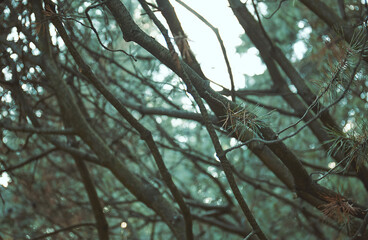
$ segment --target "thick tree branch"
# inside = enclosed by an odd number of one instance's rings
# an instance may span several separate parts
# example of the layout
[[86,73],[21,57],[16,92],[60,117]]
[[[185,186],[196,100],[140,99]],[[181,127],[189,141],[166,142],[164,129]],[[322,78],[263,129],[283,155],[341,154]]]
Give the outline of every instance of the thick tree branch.
[[193,14],[211,29],[215,34],[218,41],[220,45],[221,49],[227,68],[230,80],[231,88],[231,93],[232,101],[236,102],[235,101],[236,94],[235,93],[235,87],[234,80],[231,67],[230,64],[224,44],[219,32],[218,28],[215,27],[208,21],[202,16],[193,9],[183,2],[179,0],[175,0]]
[[251,212],[240,191],[237,185],[232,171],[232,167],[223,150],[217,135],[213,126],[211,122],[207,111],[202,100],[197,91],[193,85],[191,80],[186,73],[181,64],[177,54],[174,49],[166,30],[163,26],[152,13],[145,4],[142,4],[144,0],[139,0],[147,12],[158,27],[163,35],[165,39],[169,49],[172,55],[172,61],[174,61],[179,72],[188,89],[188,92],[192,95],[200,110],[207,130],[209,134],[217,155],[219,158],[227,179],[229,183],[230,187],[244,214],[250,223],[250,224],[261,240],[266,240],[267,238],[261,229],[256,220]]
[[103,208],[101,205],[95,186],[94,186],[92,178],[89,172],[85,162],[81,159],[74,157],[77,167],[82,178],[82,181],[87,193],[93,212],[96,222],[96,226],[98,231],[99,239],[102,240],[108,240],[109,238],[109,227],[104,213],[103,212]]
[[[159,151],[153,139],[151,132],[149,131],[134,118],[119,101],[96,77],[93,73],[90,67],[86,64],[73,45],[62,24],[58,18],[54,17],[51,20],[58,31],[79,67],[80,72],[87,77],[90,81],[117,110],[139,133],[141,137],[146,143],[152,154],[160,171],[161,175],[180,207],[185,218],[190,217],[190,212],[185,203],[180,193],[171,178],[171,176],[166,167]],[[172,220],[166,222],[173,231],[177,238],[183,239],[183,232],[179,231]],[[157,213],[162,215],[162,209],[153,208]],[[84,135],[90,135],[90,133],[84,132],[79,133],[82,139]],[[144,194],[144,198],[150,197],[145,193],[141,191],[140,195]],[[81,116],[80,119],[71,119],[71,125],[73,121],[81,121]],[[122,171],[118,168],[113,170],[113,174],[117,174],[117,170]],[[153,206],[149,203],[146,199],[146,204],[151,207]],[[88,138],[84,141],[91,142]],[[101,151],[109,151],[105,150],[101,149]],[[93,130],[90,128],[89,132]],[[122,168],[122,165],[118,166]],[[96,152],[97,155],[100,154]]]
[[164,17],[174,37],[175,42],[178,47],[182,57],[187,64],[199,74],[202,78],[206,78],[196,58],[191,49],[185,33],[178,18],[174,9],[170,2],[167,0],[156,0],[158,5],[159,9]]

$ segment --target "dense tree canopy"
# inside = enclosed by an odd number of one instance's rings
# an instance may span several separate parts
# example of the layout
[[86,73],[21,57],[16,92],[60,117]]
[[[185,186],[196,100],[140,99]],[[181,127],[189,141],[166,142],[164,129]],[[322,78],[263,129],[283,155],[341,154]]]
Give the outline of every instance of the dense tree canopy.
[[[0,239],[270,239],[368,239],[366,226],[368,222],[368,123],[366,119],[368,104],[368,41],[367,27],[368,5],[366,0],[218,0],[208,1],[204,13],[194,8],[201,1],[159,0],[107,0],[101,1],[41,0],[5,1],[0,2],[0,124],[1,142],[0,163],[1,187]],[[236,46],[228,44],[227,37],[207,18],[215,5],[225,3],[224,15],[216,16],[221,22],[230,19],[229,29],[242,29]],[[220,68],[227,73],[218,80],[206,65],[206,61],[217,62],[215,72]],[[187,33],[200,26],[212,31],[212,35],[191,36]],[[181,23],[183,16],[191,16],[194,22],[189,26]],[[255,60],[248,64],[240,62],[246,58],[252,51]],[[248,74],[259,58],[258,74]],[[205,40],[203,45],[192,47],[195,38]],[[235,71],[234,65],[241,66],[241,78]],[[214,41],[217,48],[207,48],[206,43]],[[221,52],[223,57],[214,59],[212,52]]]

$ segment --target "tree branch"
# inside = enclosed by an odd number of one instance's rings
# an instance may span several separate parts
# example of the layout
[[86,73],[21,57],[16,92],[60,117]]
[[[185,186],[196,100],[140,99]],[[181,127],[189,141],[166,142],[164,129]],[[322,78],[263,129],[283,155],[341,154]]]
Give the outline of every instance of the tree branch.
[[231,93],[232,101],[236,102],[235,101],[236,94],[235,93],[235,86],[232,71],[230,64],[223,41],[220,35],[218,28],[215,27],[208,21],[202,16],[193,9],[183,2],[179,0],[175,0],[193,14],[205,24],[214,32],[221,47],[222,52],[227,68],[230,80],[231,88]]
[[[141,137],[146,143],[152,154],[160,171],[161,175],[183,212],[184,217],[190,217],[190,213],[180,193],[171,178],[171,176],[164,163],[161,155],[153,139],[151,132],[138,122],[127,110],[111,92],[105,87],[103,83],[99,81],[93,73],[90,67],[86,64],[73,45],[62,24],[59,19],[54,17],[51,20],[56,29],[57,29],[65,44],[68,48],[78,66],[81,73],[87,77],[94,86],[115,108],[139,133]],[[163,216],[169,226],[178,239],[184,239],[183,233],[178,229],[182,228],[176,225],[180,221],[174,222],[166,218],[168,216]],[[149,194],[146,192],[137,193],[146,199],[142,201],[152,208],[152,206],[148,200]],[[163,215],[162,209],[154,208],[158,214]],[[118,169],[111,169],[115,174],[122,169],[117,168]],[[79,133],[83,136],[85,134],[90,135],[91,129],[86,133]],[[91,139],[86,138],[87,142],[91,142]],[[120,168],[123,166],[120,163]],[[99,155],[99,152],[95,153]]]
[[50,233],[45,234],[31,239],[32,240],[38,240],[47,238],[55,235],[59,233],[64,232],[77,228],[84,227],[88,227],[88,226],[92,227],[96,227],[96,224],[94,223],[80,223],[82,224],[77,224],[73,225],[57,230]]

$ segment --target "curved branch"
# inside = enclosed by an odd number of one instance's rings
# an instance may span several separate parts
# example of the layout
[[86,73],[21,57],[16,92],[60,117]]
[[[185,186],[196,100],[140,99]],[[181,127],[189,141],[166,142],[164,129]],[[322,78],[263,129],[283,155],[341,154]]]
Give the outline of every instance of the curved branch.
[[135,57],[132,55],[121,49],[116,50],[112,49],[109,48],[104,45],[101,40],[97,31],[93,25],[92,21],[88,13],[91,9],[98,7],[105,4],[106,2],[106,0],[98,4],[87,7],[85,11],[85,14],[90,24],[90,27],[96,35],[98,41],[103,48],[109,51],[114,52],[122,52],[131,58],[135,61],[137,61]]
[[42,153],[35,156],[31,157],[25,161],[19,164],[5,168],[4,170],[0,170],[0,175],[5,172],[10,172],[14,170],[22,167],[34,161],[36,161],[40,159],[57,150],[57,148],[52,148]]
[[[57,29],[65,44],[71,53],[78,66],[81,73],[86,76],[93,85],[115,108],[139,133],[141,137],[146,143],[159,169],[161,175],[183,212],[184,217],[190,215],[189,209],[186,209],[186,205],[179,191],[174,183],[168,170],[167,169],[150,131],[141,124],[133,116],[105,86],[101,81],[99,81],[90,68],[83,59],[75,48],[59,19],[54,17],[51,20],[56,29]],[[173,231],[174,234],[180,239],[184,239],[183,233],[178,230],[182,227],[176,226],[180,221],[174,222],[172,220],[166,219],[166,222]],[[96,141],[90,142],[93,140],[85,135],[90,135],[91,129],[83,129],[83,131],[88,130],[85,133],[81,132],[79,133],[86,142],[95,145]],[[116,175],[124,168],[121,162],[113,162],[111,164],[116,167],[110,170]],[[148,200],[149,194],[141,192],[135,192],[146,199],[142,201],[152,208],[151,200]],[[163,215],[163,209],[154,208],[158,214]],[[74,104],[73,102],[68,104]],[[167,216],[162,216],[166,218]]]
[[57,230],[53,231],[53,232],[42,235],[31,239],[32,240],[38,240],[47,238],[55,235],[62,232],[69,231],[76,228],[85,227],[96,227],[96,224],[94,223],[80,223],[82,224],[77,224],[73,225]]

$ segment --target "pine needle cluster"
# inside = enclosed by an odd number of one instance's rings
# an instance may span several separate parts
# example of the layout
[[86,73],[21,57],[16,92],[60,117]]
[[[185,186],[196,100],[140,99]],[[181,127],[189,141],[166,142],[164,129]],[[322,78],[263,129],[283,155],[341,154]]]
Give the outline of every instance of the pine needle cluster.
[[260,110],[257,106],[250,110],[248,110],[245,106],[239,105],[237,108],[233,109],[229,106],[227,106],[227,113],[225,117],[222,121],[223,121],[222,128],[223,128],[230,132],[230,135],[235,134],[238,139],[243,140],[248,133],[249,135],[249,131],[256,135],[261,136],[260,129],[266,126],[266,120],[270,117],[271,112],[263,115],[260,114]]
[[327,217],[335,220],[341,224],[344,224],[349,225],[351,215],[355,215],[361,210],[358,208],[353,206],[353,205],[350,201],[338,194],[337,195],[331,196],[326,196],[328,195],[323,196],[323,199],[328,202],[327,203],[320,206],[324,215]]
[[344,172],[348,171],[351,166],[355,166],[356,170],[359,171],[359,168],[365,164],[366,164],[368,156],[368,125],[366,121],[362,120],[359,124],[357,124],[351,129],[345,133],[334,129],[328,129],[329,134],[334,138],[330,140],[331,146],[328,152],[329,155],[332,156],[340,152],[344,154],[343,163],[338,165],[344,166],[342,170]]

